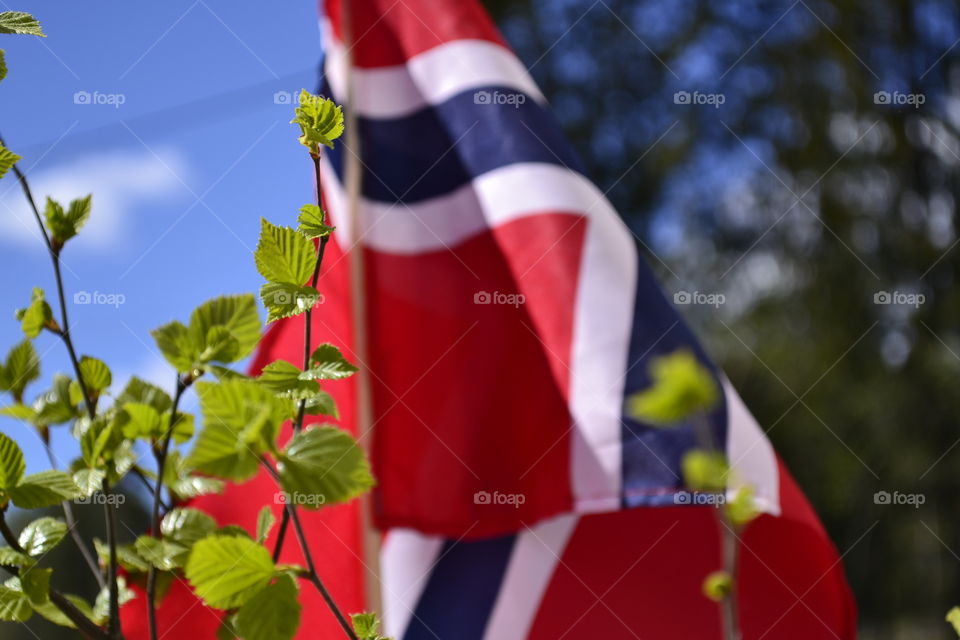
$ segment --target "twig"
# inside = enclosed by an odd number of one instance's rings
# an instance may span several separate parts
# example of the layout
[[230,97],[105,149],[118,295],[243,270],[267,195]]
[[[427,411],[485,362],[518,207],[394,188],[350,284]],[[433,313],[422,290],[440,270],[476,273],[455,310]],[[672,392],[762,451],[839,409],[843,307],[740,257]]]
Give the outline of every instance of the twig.
[[102,486],[103,493],[106,498],[104,506],[105,510],[109,551],[109,566],[108,570],[109,582],[109,611],[108,634],[110,638],[121,638],[120,632],[119,605],[119,587],[117,579],[118,564],[117,553],[117,540],[116,501],[110,500],[111,490],[109,480],[104,479]]
[[[156,538],[160,538],[160,509],[164,470],[174,429],[179,419],[178,409],[181,398],[186,389],[193,381],[192,375],[188,374],[182,377],[178,374],[177,378],[175,395],[172,406],[169,427],[162,440],[159,450],[154,445],[154,453],[157,463],[157,480],[153,488],[153,500],[151,518],[151,535]],[[151,640],[158,640],[158,632],[155,603],[157,574],[156,567],[151,564],[148,571],[147,584],[147,595],[148,617]]]
[[[106,587],[106,582],[97,560],[89,548],[85,543],[77,527],[77,522],[74,516],[71,503],[67,501],[62,501],[61,506],[71,537],[97,581],[100,588]],[[49,441],[49,433],[45,428],[40,435],[48,458],[54,470],[58,465]]]
[[[66,598],[54,589],[50,587],[49,592],[51,601],[77,628],[85,637],[97,640],[109,640],[109,635],[102,630],[96,623],[89,619]],[[4,516],[4,510],[0,510],[0,534],[10,547],[20,553],[27,554],[10,528]],[[19,577],[19,570],[15,567],[4,566],[3,568],[14,575]]]
[[[309,368],[310,363],[312,340],[312,312],[312,306],[305,312],[303,370]],[[274,562],[278,562],[289,526],[290,515],[286,509],[282,515],[277,539],[274,546],[273,557]],[[326,213],[323,207],[322,192],[322,187],[319,156],[311,155],[314,165],[315,178],[317,187],[317,203],[321,213],[321,224],[327,224]],[[317,259],[311,282],[312,288],[316,290],[326,246],[329,240],[329,234],[320,238],[317,249]],[[294,432],[297,433],[302,430],[305,414],[306,399],[301,399],[298,404],[297,415],[293,425]]]
[[[353,628],[342,613],[323,583],[316,569],[306,536],[299,518],[297,507],[288,501],[285,508],[293,524],[300,548],[307,566],[307,573],[304,577],[312,583],[321,595],[329,608],[350,640],[358,640]],[[266,460],[262,460],[264,467],[280,487],[278,472]]]

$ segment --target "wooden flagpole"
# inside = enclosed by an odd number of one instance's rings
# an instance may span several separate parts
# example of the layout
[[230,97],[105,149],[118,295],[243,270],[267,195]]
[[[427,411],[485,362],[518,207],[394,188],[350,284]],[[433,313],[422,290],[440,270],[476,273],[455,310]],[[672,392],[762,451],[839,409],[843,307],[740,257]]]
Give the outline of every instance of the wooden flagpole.
[[[360,137],[356,107],[353,58],[353,28],[351,0],[341,0],[341,23],[343,38],[346,85],[345,130],[347,153],[345,164],[344,179],[350,225],[349,250],[354,349],[359,361],[357,408],[357,426],[361,444],[369,455],[372,451],[374,438],[369,368],[364,252],[361,240],[360,204],[362,181],[362,171]],[[381,533],[374,528],[372,514],[373,502],[371,494],[364,494],[360,504],[362,533],[363,561],[366,567],[365,584],[366,610],[382,613],[382,601],[380,585],[380,559]]]

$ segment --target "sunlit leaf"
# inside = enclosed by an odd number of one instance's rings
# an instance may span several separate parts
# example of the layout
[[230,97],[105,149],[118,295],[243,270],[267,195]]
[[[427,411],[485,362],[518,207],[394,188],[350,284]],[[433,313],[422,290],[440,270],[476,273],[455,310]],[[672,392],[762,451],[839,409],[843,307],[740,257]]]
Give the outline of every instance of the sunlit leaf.
[[242,606],[267,585],[276,571],[268,550],[248,538],[217,535],[203,539],[195,544],[185,567],[185,574],[196,592],[208,606],[220,609],[228,609]]

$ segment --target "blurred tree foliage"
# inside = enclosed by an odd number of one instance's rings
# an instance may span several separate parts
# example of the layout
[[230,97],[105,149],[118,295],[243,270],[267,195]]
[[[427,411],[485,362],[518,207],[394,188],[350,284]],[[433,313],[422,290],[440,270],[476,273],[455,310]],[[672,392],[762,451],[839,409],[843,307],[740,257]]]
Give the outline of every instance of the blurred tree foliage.
[[[942,615],[960,599],[960,523],[957,492],[960,395],[952,388],[960,371],[960,295],[955,284],[960,258],[956,212],[960,144],[960,6],[952,0],[714,0],[487,0],[505,35],[535,77],[596,182],[628,220],[668,292],[723,293],[727,300],[720,308],[681,306],[739,390],[814,504],[841,553],[860,607],[863,638],[950,638]],[[923,506],[874,504],[877,491],[924,494]],[[723,95],[720,106],[675,103],[678,91]],[[923,304],[877,304],[880,292],[923,295]]]

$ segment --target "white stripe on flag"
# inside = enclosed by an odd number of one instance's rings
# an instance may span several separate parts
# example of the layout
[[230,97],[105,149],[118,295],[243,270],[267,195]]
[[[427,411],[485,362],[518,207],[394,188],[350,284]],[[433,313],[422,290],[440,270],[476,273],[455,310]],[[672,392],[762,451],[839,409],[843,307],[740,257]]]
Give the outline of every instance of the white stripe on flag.
[[538,612],[543,597],[568,542],[579,520],[576,516],[566,515],[549,520],[523,532],[518,535],[511,556],[496,602],[484,634],[484,640],[525,640]]
[[[511,52],[500,45],[489,41],[464,39],[444,43],[410,58],[405,64],[378,68],[354,68],[354,79],[358,115],[374,118],[400,118],[431,105],[438,105],[461,93],[485,87],[497,87],[503,90],[520,92],[543,105],[546,101],[524,66]],[[346,84],[343,45],[332,34],[328,23],[324,23],[322,30],[324,41],[330,43],[326,48],[325,73],[335,96],[340,100],[344,100]]]
[[757,505],[762,511],[779,516],[781,512],[779,496],[779,468],[775,452],[770,442],[727,378],[721,374],[727,407],[727,453],[734,470],[728,492],[729,497],[735,496],[738,487],[748,484],[754,488]]
[[397,639],[402,638],[405,633],[444,544],[444,538],[437,536],[427,536],[410,529],[391,529],[385,537],[381,550],[380,577],[382,588],[382,599],[384,610],[384,627],[387,635]]

